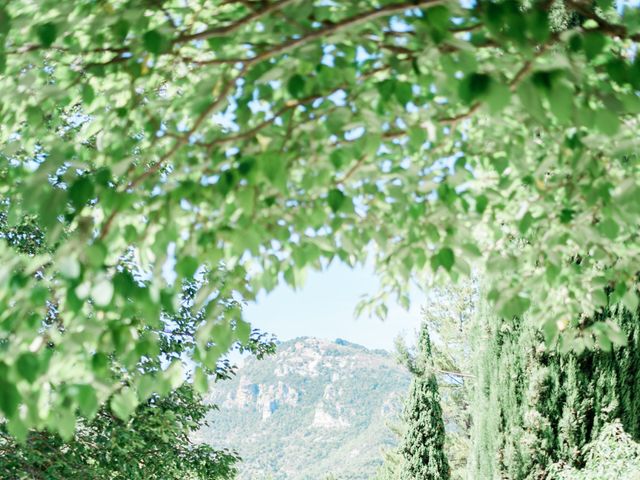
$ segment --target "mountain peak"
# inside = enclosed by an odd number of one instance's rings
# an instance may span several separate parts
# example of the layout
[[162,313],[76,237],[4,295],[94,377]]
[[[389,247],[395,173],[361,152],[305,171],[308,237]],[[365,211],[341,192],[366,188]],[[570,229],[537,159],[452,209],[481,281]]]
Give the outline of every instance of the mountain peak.
[[279,344],[276,355],[262,360],[248,359],[233,380],[217,383],[206,399],[218,405],[221,411],[211,413],[210,427],[199,432],[198,438],[217,447],[234,447],[246,461],[242,464],[240,479],[316,480],[333,471],[345,479],[365,479],[371,477],[381,457],[379,450],[394,443],[386,425],[395,418],[409,382],[409,374],[395,363],[389,352],[368,349],[363,346],[340,339],[334,341],[312,337],[299,337]]

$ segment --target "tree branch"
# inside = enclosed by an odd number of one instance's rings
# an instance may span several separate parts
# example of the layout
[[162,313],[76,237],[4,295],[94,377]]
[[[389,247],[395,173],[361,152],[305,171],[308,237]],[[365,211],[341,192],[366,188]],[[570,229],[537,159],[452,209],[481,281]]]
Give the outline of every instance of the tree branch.
[[323,37],[334,34],[349,28],[352,28],[365,22],[392,15],[413,8],[427,8],[446,3],[446,0],[418,0],[415,1],[392,4],[373,10],[367,11],[325,26],[298,38],[290,40],[258,54],[252,57],[248,57],[244,59],[232,58],[234,59],[221,59],[203,60],[196,63],[203,65],[243,62],[248,65],[269,59],[277,55],[285,53],[291,50]]
[[235,22],[225,26],[210,28],[198,33],[192,34],[184,34],[180,36],[173,41],[174,44],[184,43],[195,40],[201,40],[216,37],[226,36],[236,31],[247,24],[280,9],[284,8],[297,0],[280,0],[273,3],[269,4],[263,8],[255,11]]

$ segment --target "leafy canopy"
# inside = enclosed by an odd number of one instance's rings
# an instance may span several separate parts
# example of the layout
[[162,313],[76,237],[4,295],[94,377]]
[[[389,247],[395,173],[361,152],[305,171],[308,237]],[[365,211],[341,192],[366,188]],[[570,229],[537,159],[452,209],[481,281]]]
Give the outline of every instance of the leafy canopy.
[[205,422],[206,413],[215,407],[204,404],[200,396],[194,392],[191,386],[184,385],[162,398],[154,398],[139,406],[130,421],[126,422],[114,417],[106,407],[101,409],[93,420],[79,425],[73,438],[69,441],[63,441],[58,435],[43,431],[31,431],[26,442],[20,444],[4,430],[0,428],[0,472],[3,478],[19,479],[26,478],[60,480],[71,478],[137,480],[167,479],[210,480],[226,480],[235,478],[239,459],[233,452],[214,450],[210,445],[193,443],[189,437]]
[[[6,210],[5,232],[19,232],[24,225],[36,225],[33,251],[19,253],[6,233],[0,247],[0,409],[14,429],[62,425],[74,410],[110,399],[115,412],[124,416],[150,391],[166,391],[182,379],[181,358],[210,369],[235,340],[247,340],[250,330],[228,298],[252,299],[281,281],[299,286],[305,271],[338,259],[352,266],[372,257],[382,281],[382,292],[368,306],[384,317],[384,298],[393,294],[406,304],[409,278],[467,275],[475,262],[489,274],[494,305],[506,317],[525,314],[568,347],[624,341],[613,325],[602,321],[583,330],[578,321],[613,301],[636,307],[639,200],[636,124],[640,110],[640,63],[633,58],[640,31],[638,9],[617,9],[607,0],[591,3],[569,0],[531,2],[442,0],[317,2],[304,0],[244,1],[14,0],[0,7],[0,194]],[[192,303],[203,314],[196,327],[194,344],[152,381],[136,367],[142,359],[159,355],[160,333],[178,307],[182,283],[197,274],[204,285]],[[127,388],[104,367],[113,360],[129,379]]]

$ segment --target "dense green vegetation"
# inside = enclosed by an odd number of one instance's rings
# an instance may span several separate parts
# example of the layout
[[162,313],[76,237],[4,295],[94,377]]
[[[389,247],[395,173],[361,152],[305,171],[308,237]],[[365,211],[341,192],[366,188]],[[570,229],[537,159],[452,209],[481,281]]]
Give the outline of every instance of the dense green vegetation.
[[[75,433],[75,419],[63,422],[67,429],[62,435],[44,430],[17,431],[10,422],[0,422],[0,478],[10,480],[26,479],[65,480],[70,478],[140,480],[164,479],[211,480],[229,480],[235,478],[240,457],[230,449],[216,449],[192,439],[195,433],[207,427],[210,415],[218,410],[215,404],[205,403],[201,395],[195,391],[193,386],[186,384],[178,386],[183,380],[179,377],[174,380],[173,389],[163,396],[153,394],[133,412],[128,412],[126,421],[111,413],[127,405],[99,406],[96,398],[92,398],[90,390],[74,385],[67,388],[77,389],[76,395],[84,399]],[[267,336],[255,330],[246,344],[237,344],[234,349],[250,353],[259,359],[274,352],[275,343]],[[178,328],[171,334],[167,334],[162,343],[165,359],[177,354],[190,342],[188,334]],[[218,362],[215,372],[210,372],[217,381],[232,379],[237,367],[228,360]],[[194,292],[192,284],[185,288],[185,303],[181,309],[182,315],[175,318],[175,326],[187,327],[189,323],[188,299]],[[153,362],[147,362],[140,368],[155,369]]]
[[[561,480],[573,478],[616,478],[623,472],[629,478],[636,478],[640,435],[640,344],[638,315],[619,305],[602,310],[597,318],[582,318],[584,322],[615,322],[625,336],[625,346],[604,349],[596,347],[578,351],[565,351],[545,343],[543,332],[519,318],[507,320],[496,315],[473,288],[449,288],[444,296],[436,295],[440,300],[426,305],[426,324],[440,340],[433,352],[434,364],[448,367],[436,369],[441,389],[451,387],[455,394],[442,398],[448,445],[439,451],[454,462],[453,478],[532,480],[536,479]],[[377,478],[384,480],[398,478],[407,461],[398,451],[390,451]],[[429,408],[434,400],[426,399],[417,407],[411,392],[406,402],[416,411]],[[410,367],[414,355],[401,343],[400,348],[402,362]],[[405,443],[412,435],[406,421],[398,431]],[[426,383],[429,377],[413,368],[416,377]],[[420,479],[420,475],[415,474],[407,478]],[[430,444],[426,439],[420,445]]]
[[[194,390],[205,391],[208,383],[204,378],[194,378],[193,386],[184,383],[179,371],[173,369],[161,395],[149,391],[149,385],[137,394],[147,399],[132,412],[128,410],[132,402],[113,401],[110,406],[100,406],[93,390],[85,385],[71,384],[65,386],[79,401],[77,416],[64,411],[57,412],[58,432],[22,428],[21,424],[10,420],[0,420],[0,478],[10,480],[26,479],[63,480],[70,478],[140,480],[162,479],[215,480],[228,480],[236,477],[239,458],[233,451],[217,449],[191,440],[193,433],[207,426],[207,417],[218,408],[212,404],[205,404],[200,394]],[[183,282],[180,305],[174,315],[165,317],[167,329],[159,332],[159,356],[150,356],[139,363],[138,368],[151,374],[162,373],[161,363],[167,364],[193,347],[195,327],[202,317],[202,311],[194,311],[193,300],[202,286],[201,281]],[[42,231],[29,219],[17,227],[9,228],[4,214],[0,219],[0,233],[12,247],[23,254],[34,255],[42,249]],[[267,335],[254,330],[244,343],[235,343],[232,348],[244,353],[251,353],[260,359],[274,352],[275,342]],[[227,358],[217,362],[215,369],[203,372],[219,380],[228,380],[235,375],[236,367]],[[128,377],[122,374],[113,358],[105,358],[101,367],[123,384],[123,391],[132,396]],[[57,312],[51,311],[47,322],[59,322]],[[5,403],[9,392],[2,392],[2,398]]]
[[620,324],[628,345],[607,351],[589,350],[579,353],[568,353],[545,348],[543,335],[525,322],[518,320],[506,321],[488,313],[481,316],[476,343],[478,352],[476,395],[473,400],[474,412],[473,449],[471,457],[471,477],[494,478],[502,476],[515,480],[544,478],[553,462],[579,468],[587,464],[587,444],[594,442],[607,425],[618,420],[630,438],[640,441],[640,342],[638,317],[619,305],[602,311],[600,319],[583,319],[588,322],[606,319]]
[[552,469],[552,478],[559,480],[599,480],[605,478],[614,478],[622,480],[635,480],[639,478],[640,472],[640,445],[627,434],[619,422],[614,422],[605,426],[594,441],[586,446],[583,457],[585,463],[584,468],[578,469],[570,467],[554,465]]
[[115,417],[105,408],[101,409],[91,421],[80,423],[72,440],[64,441],[57,435],[44,431],[30,432],[24,444],[17,444],[4,427],[0,433],[0,478],[7,480],[29,479],[34,480],[97,479],[142,480],[226,480],[235,478],[238,457],[232,452],[214,449],[206,445],[192,443],[189,438],[193,431],[202,426],[207,412],[215,408],[204,404],[191,387],[183,386],[163,398],[155,398],[138,407],[129,421],[124,422]]

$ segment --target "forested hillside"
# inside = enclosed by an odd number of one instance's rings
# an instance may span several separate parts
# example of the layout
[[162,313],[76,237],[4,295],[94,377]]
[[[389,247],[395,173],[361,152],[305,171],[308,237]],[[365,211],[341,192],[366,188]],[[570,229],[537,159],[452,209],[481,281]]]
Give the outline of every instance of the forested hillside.
[[372,350],[340,340],[333,342],[312,338],[301,338],[279,344],[277,355],[260,361],[249,358],[233,381],[217,383],[205,399],[218,405],[221,410],[212,413],[210,426],[198,432],[196,438],[218,448],[226,447],[236,449],[243,460],[239,465],[240,479],[253,480],[272,479],[293,480],[322,480],[330,473],[341,479],[365,480],[371,478],[381,462],[382,451],[393,447],[397,443],[387,426],[396,421],[409,381],[409,373],[396,362],[391,354],[378,350]]

